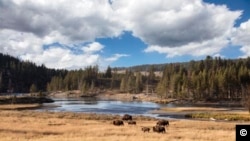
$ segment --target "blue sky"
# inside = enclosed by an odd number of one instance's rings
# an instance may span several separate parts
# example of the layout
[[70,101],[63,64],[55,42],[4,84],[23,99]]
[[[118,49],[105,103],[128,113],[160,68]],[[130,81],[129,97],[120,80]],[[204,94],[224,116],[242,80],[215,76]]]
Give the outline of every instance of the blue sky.
[[0,3],[0,17],[1,21],[0,26],[0,52],[12,55],[18,57],[23,60],[29,60],[34,62],[39,65],[43,64],[50,68],[78,69],[91,65],[98,65],[102,68],[106,68],[109,65],[113,67],[131,66],[145,64],[155,64],[177,62],[184,62],[203,59],[208,55],[213,56],[219,56],[223,58],[245,58],[250,56],[250,0],[159,0],[145,0],[141,1],[127,0],[78,0],[70,1],[66,0],[56,1],[39,0],[35,1],[31,0],[2,0]]

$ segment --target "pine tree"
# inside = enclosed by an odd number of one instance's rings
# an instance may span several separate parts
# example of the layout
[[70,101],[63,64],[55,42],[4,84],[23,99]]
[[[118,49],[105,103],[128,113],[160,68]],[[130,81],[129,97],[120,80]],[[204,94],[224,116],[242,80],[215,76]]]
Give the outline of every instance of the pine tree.
[[106,79],[107,78],[111,78],[112,76],[112,70],[110,66],[108,66],[106,71],[105,74]]

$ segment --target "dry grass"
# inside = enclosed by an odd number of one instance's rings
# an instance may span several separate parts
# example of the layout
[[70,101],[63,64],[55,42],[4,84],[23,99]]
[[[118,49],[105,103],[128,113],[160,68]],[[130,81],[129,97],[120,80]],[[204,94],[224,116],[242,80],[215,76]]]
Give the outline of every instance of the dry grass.
[[5,105],[0,105],[0,110],[16,110],[31,109],[38,108],[42,105],[38,104],[3,104]]
[[195,112],[200,111],[204,112],[207,111],[212,112],[210,111],[217,112],[215,111],[219,112],[223,111],[227,111],[230,109],[226,108],[220,108],[204,107],[176,107],[172,108],[162,108],[163,111],[167,111],[178,112]]
[[241,110],[232,108],[221,108],[203,107],[180,107],[170,108],[166,107],[168,108],[163,108],[159,110],[152,111],[151,113],[165,114],[169,113],[174,114],[182,114],[188,118],[205,119],[223,120],[230,121],[250,121],[250,116],[249,112],[241,108]]
[[154,133],[151,130],[150,133],[144,133],[140,130],[142,126],[152,127],[156,123],[155,119],[152,119],[140,117],[136,117],[137,125],[135,126],[130,126],[127,124],[121,127],[113,126],[111,123],[113,119],[121,118],[118,116],[113,116],[90,114],[64,113],[42,112],[20,111],[0,111],[0,141],[75,141],[150,141],[224,141],[235,141],[235,128],[236,122],[224,122],[202,121],[181,120],[171,121],[166,133],[162,134]]
[[236,114],[236,113],[223,112],[217,113],[219,112],[200,112],[202,113],[197,112],[197,113],[186,114],[186,117],[194,118],[207,119],[208,119],[212,118],[216,120],[220,120],[237,121],[250,121],[250,115],[245,113]]

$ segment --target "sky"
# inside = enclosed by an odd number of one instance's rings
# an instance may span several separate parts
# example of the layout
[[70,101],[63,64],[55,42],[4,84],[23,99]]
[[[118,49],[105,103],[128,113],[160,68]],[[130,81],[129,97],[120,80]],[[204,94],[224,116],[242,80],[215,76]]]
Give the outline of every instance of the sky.
[[51,1],[45,0],[0,0],[0,52],[17,57],[22,60],[29,60],[39,65],[44,64],[47,68],[66,69],[77,69],[84,68],[91,65],[99,65],[100,69],[104,69],[108,66],[115,67],[125,67],[144,64],[155,64],[179,62],[187,62],[191,60],[197,60],[204,59],[206,56],[219,57],[227,59],[245,58],[250,56],[250,0],[142,0],[138,1],[134,0],[55,0]]

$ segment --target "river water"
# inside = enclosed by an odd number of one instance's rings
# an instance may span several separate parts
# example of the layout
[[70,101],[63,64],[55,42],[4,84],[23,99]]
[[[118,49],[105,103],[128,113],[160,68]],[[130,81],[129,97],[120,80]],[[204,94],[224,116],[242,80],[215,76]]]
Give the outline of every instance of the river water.
[[161,109],[160,108],[167,106],[168,105],[163,105],[151,102],[130,101],[105,100],[101,99],[93,98],[53,98],[54,102],[53,104],[49,103],[44,105],[40,110],[52,111],[61,112],[79,112],[88,113],[109,114],[113,114],[124,115],[122,114],[140,115],[153,117],[160,118],[176,118],[176,116],[174,115],[169,115],[167,116],[165,115],[154,114],[150,111]]
[[47,103],[41,108],[37,110],[42,110],[60,112],[77,112],[90,113],[107,114],[124,115],[122,114],[140,115],[158,118],[179,119],[185,119],[185,113],[172,113],[170,112],[162,114],[152,112],[152,111],[157,110],[164,107],[191,107],[195,106],[202,107],[219,107],[221,106],[212,105],[214,106],[209,105],[179,104],[172,104],[174,103],[166,104],[159,104],[151,102],[129,101],[124,101],[112,100],[93,98],[52,98],[55,102],[51,104],[52,103]]

